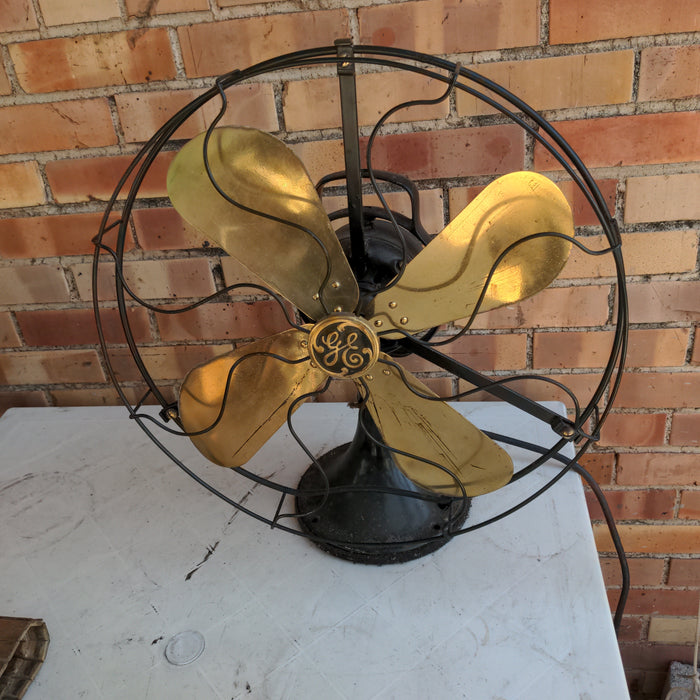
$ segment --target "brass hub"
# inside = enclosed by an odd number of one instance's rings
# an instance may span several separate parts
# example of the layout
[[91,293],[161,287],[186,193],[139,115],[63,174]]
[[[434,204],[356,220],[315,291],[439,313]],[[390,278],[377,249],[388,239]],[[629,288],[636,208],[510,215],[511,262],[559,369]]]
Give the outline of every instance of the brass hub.
[[325,373],[335,378],[349,378],[359,376],[371,368],[377,361],[379,354],[379,340],[372,328],[365,320],[348,313],[332,314],[318,322],[310,332],[308,348],[311,360]]

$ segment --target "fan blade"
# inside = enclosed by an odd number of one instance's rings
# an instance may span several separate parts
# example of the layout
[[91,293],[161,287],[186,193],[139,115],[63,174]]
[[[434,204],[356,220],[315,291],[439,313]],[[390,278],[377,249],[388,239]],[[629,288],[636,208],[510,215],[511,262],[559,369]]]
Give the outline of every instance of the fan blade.
[[229,197],[245,207],[293,224],[285,224],[239,207],[230,202],[215,189],[207,173],[203,156],[206,133],[199,134],[182,148],[169,167],[167,178],[168,193],[175,208],[183,218],[214,241],[309,317],[318,320],[334,310],[353,312],[360,296],[354,276],[314,187],[302,163],[290,149],[275,137],[255,129],[235,127],[213,129],[207,150],[211,174],[221,190]]
[[[498,178],[476,197],[462,212],[407,265],[398,283],[375,297],[368,314],[377,326],[385,325],[411,332],[415,332],[467,317],[473,312],[489,273],[496,260],[510,245],[527,236],[543,232],[554,232],[572,236],[574,232],[571,209],[563,194],[551,180],[535,172],[516,172]],[[542,290],[556,278],[568,259],[572,242],[558,237],[543,237],[524,242],[507,253],[496,269],[479,310],[484,311],[520,301]]]
[[[468,496],[481,495],[500,488],[509,482],[513,473],[513,464],[509,455],[499,446],[445,402],[426,399],[414,394],[405,382],[423,395],[437,396],[408,372],[401,373],[394,365],[381,362],[389,358],[383,354],[380,360],[364,378],[369,393],[367,407],[388,446],[440,464],[450,470],[463,485]],[[461,491],[451,476],[437,467],[407,456],[394,453],[394,458],[406,476],[423,488],[451,496],[461,496]]]
[[[190,437],[193,443],[206,458],[222,466],[231,467],[240,466],[250,459],[286,420],[288,410],[295,399],[320,387],[328,376],[308,362],[289,364],[268,354],[272,353],[288,360],[308,359],[307,333],[293,329],[251,343],[196,367],[187,374],[180,389],[179,414],[183,428],[188,432],[202,431],[216,422],[223,402],[225,407],[220,420],[212,429],[200,435]],[[236,364],[229,379],[229,373]]]

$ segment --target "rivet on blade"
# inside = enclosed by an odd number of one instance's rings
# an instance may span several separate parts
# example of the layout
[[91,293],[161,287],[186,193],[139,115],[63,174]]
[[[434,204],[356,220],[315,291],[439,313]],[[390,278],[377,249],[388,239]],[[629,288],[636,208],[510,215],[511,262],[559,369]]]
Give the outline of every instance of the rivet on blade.
[[403,317],[400,319],[400,323],[403,325],[407,324],[408,323],[408,319],[407,317]]
[[377,327],[381,327],[383,324],[383,323],[380,319],[374,321],[374,325]]
[[397,302],[394,301],[390,301],[388,305],[389,307],[393,309],[397,307]]
[[384,369],[383,372],[385,375],[389,375],[391,374],[390,370],[386,369]]
[[331,287],[335,289],[336,289],[340,287],[340,282],[336,281],[335,281],[331,283]]
[[319,300],[320,297],[318,293],[312,296],[312,299],[316,301]]
[[365,379],[369,381],[373,380],[374,376],[370,374],[366,374],[368,375],[365,375]]
[[338,306],[334,308],[334,312],[338,313],[342,312],[342,307],[340,306]]

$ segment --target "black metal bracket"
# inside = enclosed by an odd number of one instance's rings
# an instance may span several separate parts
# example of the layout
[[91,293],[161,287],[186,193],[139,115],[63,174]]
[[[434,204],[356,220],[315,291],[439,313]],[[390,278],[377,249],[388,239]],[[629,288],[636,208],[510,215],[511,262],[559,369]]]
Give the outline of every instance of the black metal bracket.
[[402,341],[404,345],[417,355],[452,373],[458,377],[480,388],[494,396],[547,423],[557,435],[568,440],[577,439],[583,435],[573,422],[503,384],[494,384],[492,380],[473,369],[438,351],[434,348],[407,335]]
[[339,81],[344,151],[351,246],[350,263],[354,270],[362,269],[366,256],[362,216],[362,185],[355,73],[354,49],[350,39],[338,39],[335,44],[339,60],[337,69]]

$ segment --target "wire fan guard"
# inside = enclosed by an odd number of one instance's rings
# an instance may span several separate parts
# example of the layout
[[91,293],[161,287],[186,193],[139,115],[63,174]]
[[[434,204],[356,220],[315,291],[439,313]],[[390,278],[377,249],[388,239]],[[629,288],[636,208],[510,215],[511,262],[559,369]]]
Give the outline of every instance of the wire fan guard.
[[[271,526],[313,540],[323,548],[345,558],[372,563],[407,560],[437,549],[453,537],[487,525],[518,509],[558,481],[597,437],[619,386],[627,341],[628,315],[625,280],[618,228],[596,183],[577,155],[550,123],[505,88],[451,61],[404,50],[371,46],[351,46],[347,41],[331,46],[289,54],[220,76],[213,86],[167,121],[139,151],[119,182],[107,206],[95,244],[93,271],[94,306],[102,350],[109,375],[128,412],[158,447],[195,480],[229,504]],[[364,71],[382,72],[389,81],[396,70],[419,74],[435,82],[436,102],[450,99],[459,90],[488,105],[495,114],[475,119],[478,124],[516,123],[534,143],[546,149],[567,175],[601,226],[587,228],[585,233],[603,233],[608,245],[595,249],[586,244],[586,236],[570,239],[578,253],[611,259],[615,270],[615,312],[607,327],[613,330],[609,357],[585,406],[565,384],[567,373],[553,378],[535,374],[484,376],[435,349],[471,332],[470,328],[503,254],[494,261],[475,310],[460,332],[452,326],[434,337],[437,329],[382,338],[382,350],[392,358],[414,353],[475,387],[459,394],[441,397],[445,402],[482,391],[491,398],[504,400],[548,423],[558,438],[552,448],[537,448],[504,434],[485,433],[496,441],[531,449],[535,458],[512,476],[512,482],[527,476],[560,452],[569,440],[576,443],[576,455],[557,475],[516,506],[487,521],[464,524],[470,504],[463,486],[447,495],[414,488],[409,480],[385,482],[373,489],[371,482],[359,489],[379,498],[401,504],[385,516],[391,530],[389,534],[335,530],[315,531],[313,524],[327,500],[358,492],[358,487],[330,485],[326,477],[313,478],[306,485],[286,484],[239,466],[234,469],[253,488],[258,484],[279,494],[271,511],[257,511],[246,504],[246,495],[231,498],[185,463],[192,451],[179,451],[171,435],[184,435],[171,380],[155,380],[147,362],[158,343],[141,343],[133,320],[140,307],[146,309],[152,323],[162,315],[184,314],[204,304],[226,300],[229,294],[245,288],[247,301],[272,298],[280,305],[291,327],[298,328],[310,319],[267,286],[244,283],[219,289],[215,294],[183,303],[163,292],[158,303],[148,303],[132,290],[130,266],[144,260],[143,251],[129,249],[133,212],[154,206],[141,191],[158,155],[182,146],[173,137],[177,130],[209,103],[219,101],[222,107],[204,139],[208,139],[228,107],[226,90],[251,79],[270,80],[294,68],[294,78],[318,75],[318,69],[337,69],[338,75]],[[360,175],[371,182],[384,206],[358,208],[357,182],[351,182],[351,172],[330,174],[317,185],[322,190],[344,175],[348,186],[333,193],[346,192],[349,207],[329,216],[332,220],[362,216],[375,222],[371,242],[377,250],[372,274],[361,279],[356,266],[354,272],[368,298],[394,284],[396,273],[430,240],[420,222],[414,185],[403,175],[374,170],[371,156],[374,140],[388,116],[419,101],[396,105],[377,122],[368,140],[366,166]],[[353,449],[358,461],[392,460],[397,451],[383,442],[366,410],[361,407]],[[519,389],[525,383],[552,383],[574,407],[573,418],[555,416]],[[287,418],[289,431],[313,464],[306,477],[344,458],[341,447],[321,456],[313,455],[295,430],[291,409]],[[395,525],[405,504],[432,509],[425,522],[433,522],[439,512],[439,527],[407,529]],[[377,179],[411,194],[412,217],[390,211],[377,184]],[[116,305],[123,334],[116,343],[107,327],[108,316]],[[356,244],[346,226],[343,247],[351,259]],[[357,132],[343,124],[345,147]],[[403,240],[398,262],[392,238],[395,234]],[[144,408],[148,402],[161,405],[158,415]],[[528,239],[555,235],[547,232],[530,235]],[[320,390],[308,393],[315,395],[328,388],[331,377]],[[219,253],[200,251],[199,256]]]

